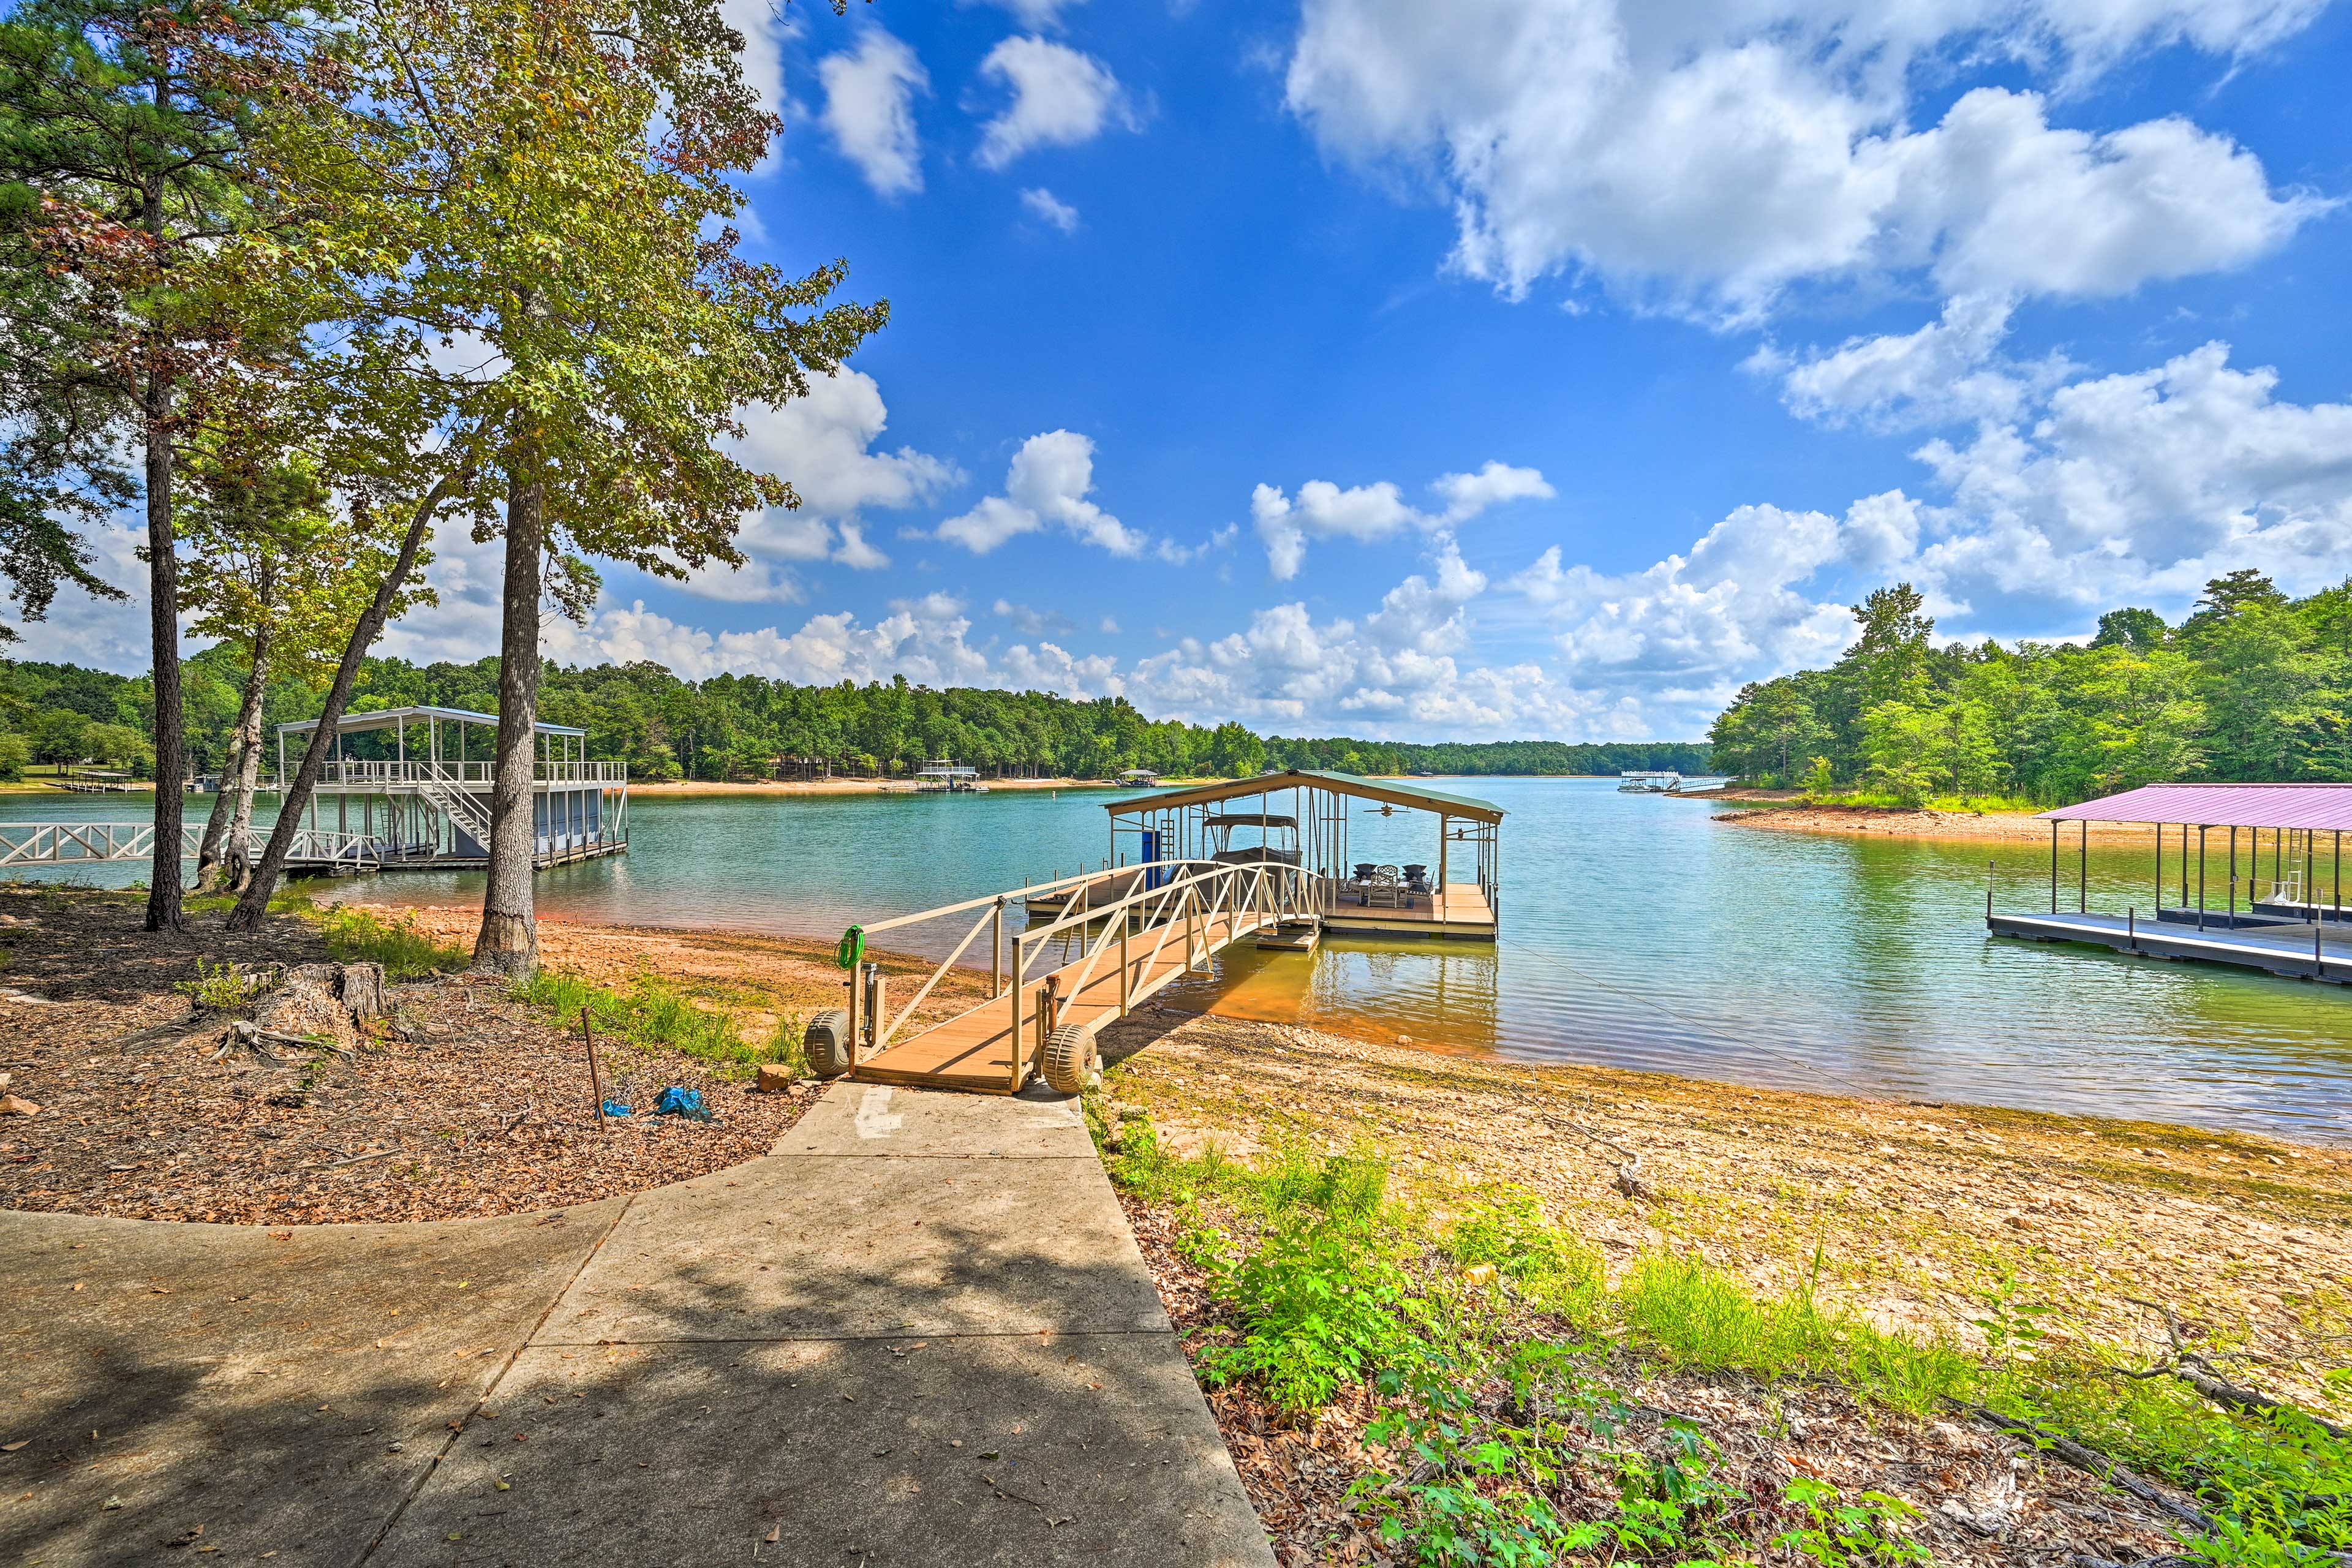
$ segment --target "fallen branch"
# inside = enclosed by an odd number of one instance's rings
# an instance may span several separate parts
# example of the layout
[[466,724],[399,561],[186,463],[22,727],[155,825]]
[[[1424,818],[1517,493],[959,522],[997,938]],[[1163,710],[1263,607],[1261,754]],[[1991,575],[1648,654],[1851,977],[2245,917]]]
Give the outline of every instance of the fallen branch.
[[247,1020],[235,1020],[230,1024],[224,1049],[230,1044],[242,1045],[272,1065],[292,1065],[265,1048],[267,1045],[275,1044],[331,1052],[344,1059],[355,1059],[355,1051],[321,1037],[298,1035],[264,1028]]
[[2213,1521],[2202,1510],[2172,1496],[2116,1461],[2074,1440],[2050,1432],[2030,1422],[2006,1416],[1981,1405],[1947,1399],[1947,1405],[2007,1431],[2028,1437],[2083,1470],[2207,1534],[2213,1532]]
[[2181,1325],[2171,1309],[2161,1304],[2128,1296],[2124,1300],[2158,1314],[2165,1325],[2172,1353],[2145,1372],[2125,1371],[2124,1376],[2140,1381],[2168,1375],[2180,1379],[2206,1398],[2229,1408],[2266,1415],[2291,1415],[2308,1421],[2340,1441],[2352,1441],[2352,1431],[2299,1406],[2237,1384],[2223,1376],[2207,1357],[2187,1348]]
[[320,1170],[351,1165],[401,1154],[404,1150],[396,1148],[374,1152],[308,1165],[303,1169]]

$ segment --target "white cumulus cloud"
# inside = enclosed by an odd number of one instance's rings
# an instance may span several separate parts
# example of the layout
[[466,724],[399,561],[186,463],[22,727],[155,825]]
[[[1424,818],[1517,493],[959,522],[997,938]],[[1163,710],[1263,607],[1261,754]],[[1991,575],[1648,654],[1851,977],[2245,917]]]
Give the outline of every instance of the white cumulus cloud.
[[2265,46],[2307,24],[2318,0],[2166,0],[2095,7],[2048,0],[1919,0],[1872,5],[1765,0],[1735,6],[1641,6],[1627,0],[1308,0],[1286,70],[1286,102],[1334,155],[1405,171],[1452,205],[1459,226],[1454,266],[1517,297],[1548,276],[1591,277],[1634,300],[1732,320],[1755,317],[1799,281],[1924,271],[1944,290],[2114,296],[2147,280],[2241,265],[2273,249],[2324,204],[2273,189],[2254,155],[2179,118],[2095,132],[2052,125],[2041,93],[1987,86],[1963,94],[1935,125],[1914,128],[1910,90],[1928,61],[2016,62],[2074,83],[2138,48],[2176,40],[2223,55]]
[[866,26],[853,49],[830,55],[819,63],[818,73],[825,93],[822,119],[842,154],[856,165],[870,186],[880,195],[895,197],[917,193],[922,189],[919,142],[913,109],[913,99],[929,91],[929,76],[910,47],[877,26]]
[[977,553],[988,553],[1014,537],[1055,526],[1090,544],[1121,556],[1139,556],[1150,546],[1149,536],[1129,528],[1087,498],[1093,489],[1094,443],[1088,437],[1064,428],[1029,437],[1011,460],[1004,493],[985,498],[972,510],[939,525],[937,536]]
[[1000,170],[1031,150],[1041,147],[1077,145],[1091,140],[1113,123],[1132,123],[1120,86],[1107,64],[1071,47],[1026,34],[1003,39],[982,59],[981,75],[1011,89],[1012,100],[984,125],[978,158],[983,166]]
[[1303,564],[1309,538],[1345,538],[1366,543],[1391,538],[1411,528],[1434,532],[1470,520],[1495,504],[1513,500],[1551,497],[1557,493],[1536,468],[1512,467],[1491,460],[1476,472],[1443,475],[1429,487],[1444,504],[1433,512],[1409,504],[1397,484],[1385,480],[1347,489],[1321,479],[1302,483],[1295,499],[1278,487],[1262,482],[1255,488],[1251,500],[1252,519],[1265,547],[1271,574],[1278,582],[1294,578]]

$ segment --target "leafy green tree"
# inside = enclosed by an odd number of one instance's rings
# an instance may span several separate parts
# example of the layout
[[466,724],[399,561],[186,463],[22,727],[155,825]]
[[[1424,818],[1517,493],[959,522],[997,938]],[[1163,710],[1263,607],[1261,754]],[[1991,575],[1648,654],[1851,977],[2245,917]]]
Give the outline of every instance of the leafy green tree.
[[152,752],[142,733],[130,726],[110,723],[89,724],[81,732],[81,745],[87,759],[107,769],[135,773],[144,771],[152,761]]
[[70,709],[52,709],[37,715],[29,736],[36,760],[53,764],[61,776],[68,765],[83,761],[87,754],[87,733],[93,724],[84,714]]
[[[120,498],[120,476],[94,454],[98,443],[118,438],[139,452],[150,582],[156,751],[155,845],[145,923],[150,931],[180,928],[184,746],[173,484],[178,444],[204,420],[210,384],[247,342],[243,322],[223,306],[215,277],[229,237],[268,218],[245,153],[261,95],[298,53],[307,17],[268,3],[230,6],[199,0],[34,0],[15,9],[0,32],[0,154],[7,160],[7,209],[46,271],[39,281],[10,281],[12,348],[24,357],[7,387],[22,403],[5,411],[38,437],[34,482],[0,507],[0,537],[45,490],[53,500],[76,466],[97,490],[90,504]],[[59,534],[26,536],[35,556],[65,576],[86,577],[86,564]]]
[[0,782],[17,783],[22,781],[26,768],[32,761],[31,747],[26,737],[19,733],[0,733]]
[[504,507],[477,521],[477,535],[503,537],[505,565],[491,865],[477,963],[514,974],[534,966],[532,790],[541,598],[583,614],[597,588],[589,555],[676,577],[712,562],[740,563],[731,538],[747,510],[796,504],[789,485],[745,468],[729,453],[740,406],[798,396],[886,318],[883,308],[828,304],[841,264],[793,279],[736,254],[737,178],[763,156],[777,128],[740,71],[740,39],[712,0],[636,5],[597,0],[394,0],[355,16],[342,43],[353,87],[316,116],[296,183],[336,212],[332,226],[390,261],[372,267],[362,344],[395,361],[425,340],[479,345],[478,370],[453,391],[450,416],[503,481]]
[[1863,714],[1864,781],[1895,797],[1898,803],[1912,807],[1922,804],[1940,777],[1931,759],[1939,734],[1936,714],[1906,702],[1889,700],[1873,706]]
[[2170,630],[2160,616],[2152,610],[2128,607],[2109,612],[2100,617],[2096,633],[2090,645],[2093,648],[2118,647],[2143,653],[2153,651],[2163,647]]

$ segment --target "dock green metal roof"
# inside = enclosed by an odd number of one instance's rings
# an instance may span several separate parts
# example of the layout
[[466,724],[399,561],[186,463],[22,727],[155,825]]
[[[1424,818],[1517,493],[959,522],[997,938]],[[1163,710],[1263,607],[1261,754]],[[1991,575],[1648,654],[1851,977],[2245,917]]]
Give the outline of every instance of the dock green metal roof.
[[1399,780],[1369,778],[1338,772],[1292,769],[1225,783],[1160,792],[1106,805],[1112,815],[1134,815],[1252,796],[1291,788],[1324,789],[1347,795],[1485,822],[1498,823],[1507,813],[1493,803],[1474,797],[1437,791]]

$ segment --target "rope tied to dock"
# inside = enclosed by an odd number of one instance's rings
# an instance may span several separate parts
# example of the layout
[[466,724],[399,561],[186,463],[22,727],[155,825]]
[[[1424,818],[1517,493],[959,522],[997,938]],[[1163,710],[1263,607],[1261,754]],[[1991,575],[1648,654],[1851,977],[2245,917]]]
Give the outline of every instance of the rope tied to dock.
[[865,933],[862,926],[852,924],[846,929],[836,948],[835,960],[837,966],[844,970],[854,970],[861,960],[865,952]]

